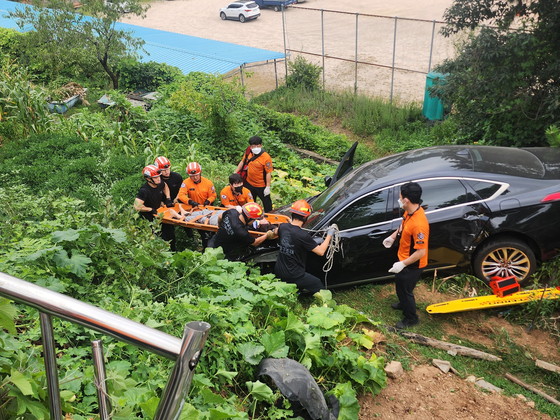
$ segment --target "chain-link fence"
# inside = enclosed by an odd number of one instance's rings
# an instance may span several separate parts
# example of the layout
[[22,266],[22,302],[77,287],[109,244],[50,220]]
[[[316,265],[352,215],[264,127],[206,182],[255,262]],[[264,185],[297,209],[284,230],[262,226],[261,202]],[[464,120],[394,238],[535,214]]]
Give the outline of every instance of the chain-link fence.
[[[283,13],[284,41],[288,62],[300,54],[307,60],[322,67],[321,81],[326,89],[338,91],[345,90],[372,96],[380,96],[385,98],[423,101],[427,73],[446,58],[454,56],[453,40],[442,36],[439,32],[445,22],[440,21],[392,17],[295,6]],[[288,63],[278,62],[251,69],[254,79],[245,80],[249,88],[259,92],[274,89],[276,84],[284,82]]]

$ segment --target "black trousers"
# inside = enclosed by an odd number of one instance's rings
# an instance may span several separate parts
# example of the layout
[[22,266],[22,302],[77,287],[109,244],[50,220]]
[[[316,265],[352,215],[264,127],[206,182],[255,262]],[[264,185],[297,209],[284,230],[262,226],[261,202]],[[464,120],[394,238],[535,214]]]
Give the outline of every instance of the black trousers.
[[255,187],[245,181],[245,187],[248,188],[255,199],[258,197],[261,201],[263,205],[264,212],[267,213],[271,211],[272,209],[272,205],[271,196],[269,195],[265,196],[264,191],[265,187]]
[[413,269],[406,267],[400,272],[395,275],[395,283],[396,293],[401,304],[404,317],[415,322],[418,318],[416,311],[416,305],[413,291],[424,269]]
[[166,241],[170,241],[170,247],[171,251],[175,252],[176,250],[176,242],[174,225],[173,225],[162,223],[161,226],[161,238]]
[[304,289],[314,294],[314,293],[318,292],[324,288],[324,287],[320,279],[308,273],[303,274],[305,275],[295,278],[281,278],[281,280],[287,283],[292,283],[297,285],[299,291],[302,291]]

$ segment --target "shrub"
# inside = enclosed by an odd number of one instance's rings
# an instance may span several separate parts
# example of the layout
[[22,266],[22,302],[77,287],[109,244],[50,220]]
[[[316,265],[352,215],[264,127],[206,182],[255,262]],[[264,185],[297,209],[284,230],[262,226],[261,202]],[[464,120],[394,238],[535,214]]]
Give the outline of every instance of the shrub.
[[120,62],[118,66],[119,76],[119,90],[127,92],[142,89],[149,91],[157,91],[160,86],[174,82],[184,77],[180,69],[165,63],[157,63],[153,61],[145,63],[141,63],[133,59],[128,59]]
[[293,61],[288,62],[289,75],[287,76],[286,83],[289,88],[295,88],[302,87],[311,90],[318,90],[321,86],[319,77],[322,71],[322,67],[309,62],[301,56],[299,56]]

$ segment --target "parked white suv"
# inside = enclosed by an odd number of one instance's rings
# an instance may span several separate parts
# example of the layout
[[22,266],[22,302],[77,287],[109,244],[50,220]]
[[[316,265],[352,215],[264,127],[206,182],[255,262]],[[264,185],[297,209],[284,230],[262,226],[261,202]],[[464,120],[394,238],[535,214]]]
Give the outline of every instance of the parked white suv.
[[260,16],[260,9],[258,5],[252,0],[240,0],[231,3],[226,7],[220,9],[220,16],[222,20],[231,19],[238,20],[243,23],[247,21],[247,20],[256,19]]

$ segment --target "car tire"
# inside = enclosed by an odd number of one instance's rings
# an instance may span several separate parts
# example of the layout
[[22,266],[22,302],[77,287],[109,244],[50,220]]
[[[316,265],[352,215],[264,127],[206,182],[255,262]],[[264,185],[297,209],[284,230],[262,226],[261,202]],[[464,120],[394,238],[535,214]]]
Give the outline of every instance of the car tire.
[[223,12],[220,13],[220,17],[222,20],[226,20],[227,18],[225,13]]
[[281,6],[275,5],[274,7],[274,11],[277,12],[279,12],[281,10],[280,7]]
[[246,20],[245,16],[242,14],[240,14],[239,17],[239,21],[242,23],[244,23]]
[[473,270],[475,275],[487,283],[490,283],[490,278],[494,276],[505,277],[512,275],[516,277],[521,286],[527,285],[536,268],[537,263],[535,255],[532,249],[524,242],[515,238],[501,238],[490,241],[481,247],[476,253],[473,260]]

